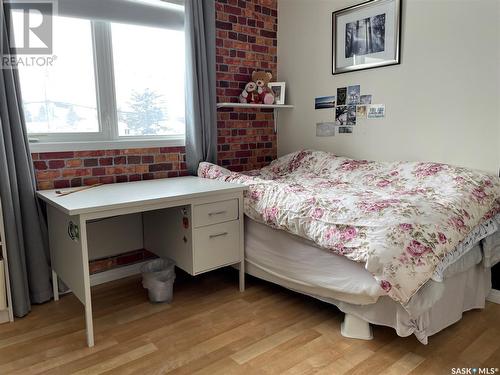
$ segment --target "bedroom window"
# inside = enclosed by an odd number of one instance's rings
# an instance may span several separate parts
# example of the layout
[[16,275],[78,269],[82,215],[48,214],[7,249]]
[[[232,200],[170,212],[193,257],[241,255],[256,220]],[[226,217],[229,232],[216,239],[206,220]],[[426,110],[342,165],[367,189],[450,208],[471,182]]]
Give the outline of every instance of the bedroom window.
[[[184,95],[184,37],[183,33],[171,30],[112,23],[111,28],[112,37],[118,132],[118,136],[183,136],[185,128],[184,117],[185,100]],[[131,50],[130,45],[140,46],[141,53],[144,57],[138,61],[136,51]],[[169,47],[161,49],[161,44]]]
[[[69,139],[73,137],[69,134],[81,133],[89,136],[100,132],[99,128],[91,30],[91,22],[86,20],[57,17],[54,21],[53,37],[54,53],[58,58],[57,64],[49,66],[26,67],[22,65],[18,67],[23,100],[23,105],[27,128],[29,134],[45,134],[49,136],[60,134],[67,134]],[[14,32],[16,38],[22,34],[17,27]]]
[[[18,66],[24,111],[30,143],[34,149],[47,150],[49,143],[57,151],[63,143],[88,142],[90,149],[112,146],[136,143],[132,147],[149,141],[169,145],[179,145],[184,143],[185,126],[184,101],[184,52],[183,7],[162,2],[144,2],[133,0],[104,0],[97,2],[60,1],[58,15],[53,16],[53,64],[44,66]],[[12,20],[15,42],[23,41],[22,13],[12,10]],[[107,8],[114,10],[106,15]],[[94,144],[101,141],[100,146]]]

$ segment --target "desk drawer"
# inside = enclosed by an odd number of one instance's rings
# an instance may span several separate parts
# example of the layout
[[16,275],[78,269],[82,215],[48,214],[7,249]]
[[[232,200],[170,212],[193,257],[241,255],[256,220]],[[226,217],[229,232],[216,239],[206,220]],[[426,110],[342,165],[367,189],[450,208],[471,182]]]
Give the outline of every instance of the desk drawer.
[[215,268],[232,263],[236,263],[240,260],[239,247],[239,220],[208,226],[202,228],[194,229],[194,263],[195,273],[206,271]]
[[229,221],[238,219],[238,199],[231,199],[207,204],[195,205],[193,211],[193,224],[195,228]]

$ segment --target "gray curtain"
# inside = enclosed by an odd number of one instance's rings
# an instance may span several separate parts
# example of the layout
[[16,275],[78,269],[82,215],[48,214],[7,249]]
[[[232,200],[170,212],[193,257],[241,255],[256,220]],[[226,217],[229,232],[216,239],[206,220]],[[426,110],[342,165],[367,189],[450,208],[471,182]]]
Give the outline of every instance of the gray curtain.
[[[48,300],[52,297],[46,229],[45,223],[35,196],[35,180],[24,118],[17,70],[8,68],[0,69],[0,194],[5,222],[6,238],[14,314],[19,317],[26,315],[30,311],[31,303],[40,303]],[[0,0],[0,20],[2,43],[1,59],[9,50],[9,32],[5,18],[6,14],[3,1]]]
[[216,92],[215,45],[215,0],[186,0],[185,5],[186,60],[186,155],[187,167],[191,174],[195,174],[199,163],[203,161],[216,162],[217,156]]

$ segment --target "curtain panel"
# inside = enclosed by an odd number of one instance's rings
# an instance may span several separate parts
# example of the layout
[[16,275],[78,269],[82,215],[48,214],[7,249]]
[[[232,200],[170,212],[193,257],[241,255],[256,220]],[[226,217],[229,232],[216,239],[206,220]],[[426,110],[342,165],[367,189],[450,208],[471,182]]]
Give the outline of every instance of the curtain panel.
[[[17,69],[0,67],[0,196],[2,204],[5,227],[14,315],[20,317],[26,315],[31,310],[31,303],[40,303],[50,300],[52,296],[52,290],[50,280],[49,257],[46,224],[37,199],[35,195],[35,180],[24,117]],[[0,0],[0,9],[1,45],[1,60],[9,53],[9,41],[10,31],[7,25],[7,13],[4,1]]]
[[187,167],[191,174],[196,174],[199,162],[204,161],[215,163],[217,159],[217,133],[216,110],[216,56],[215,4],[215,0],[185,0],[186,66],[186,151]]

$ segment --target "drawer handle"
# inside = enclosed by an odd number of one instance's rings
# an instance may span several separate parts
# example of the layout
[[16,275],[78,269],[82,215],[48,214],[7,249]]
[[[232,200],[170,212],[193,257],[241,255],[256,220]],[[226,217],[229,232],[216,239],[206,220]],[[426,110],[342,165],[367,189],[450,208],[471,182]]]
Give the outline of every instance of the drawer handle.
[[211,212],[207,214],[210,216],[225,214],[228,211],[224,210],[223,211]]
[[210,240],[211,239],[224,236],[228,235],[228,232],[224,232],[222,233],[210,235],[209,236]]

